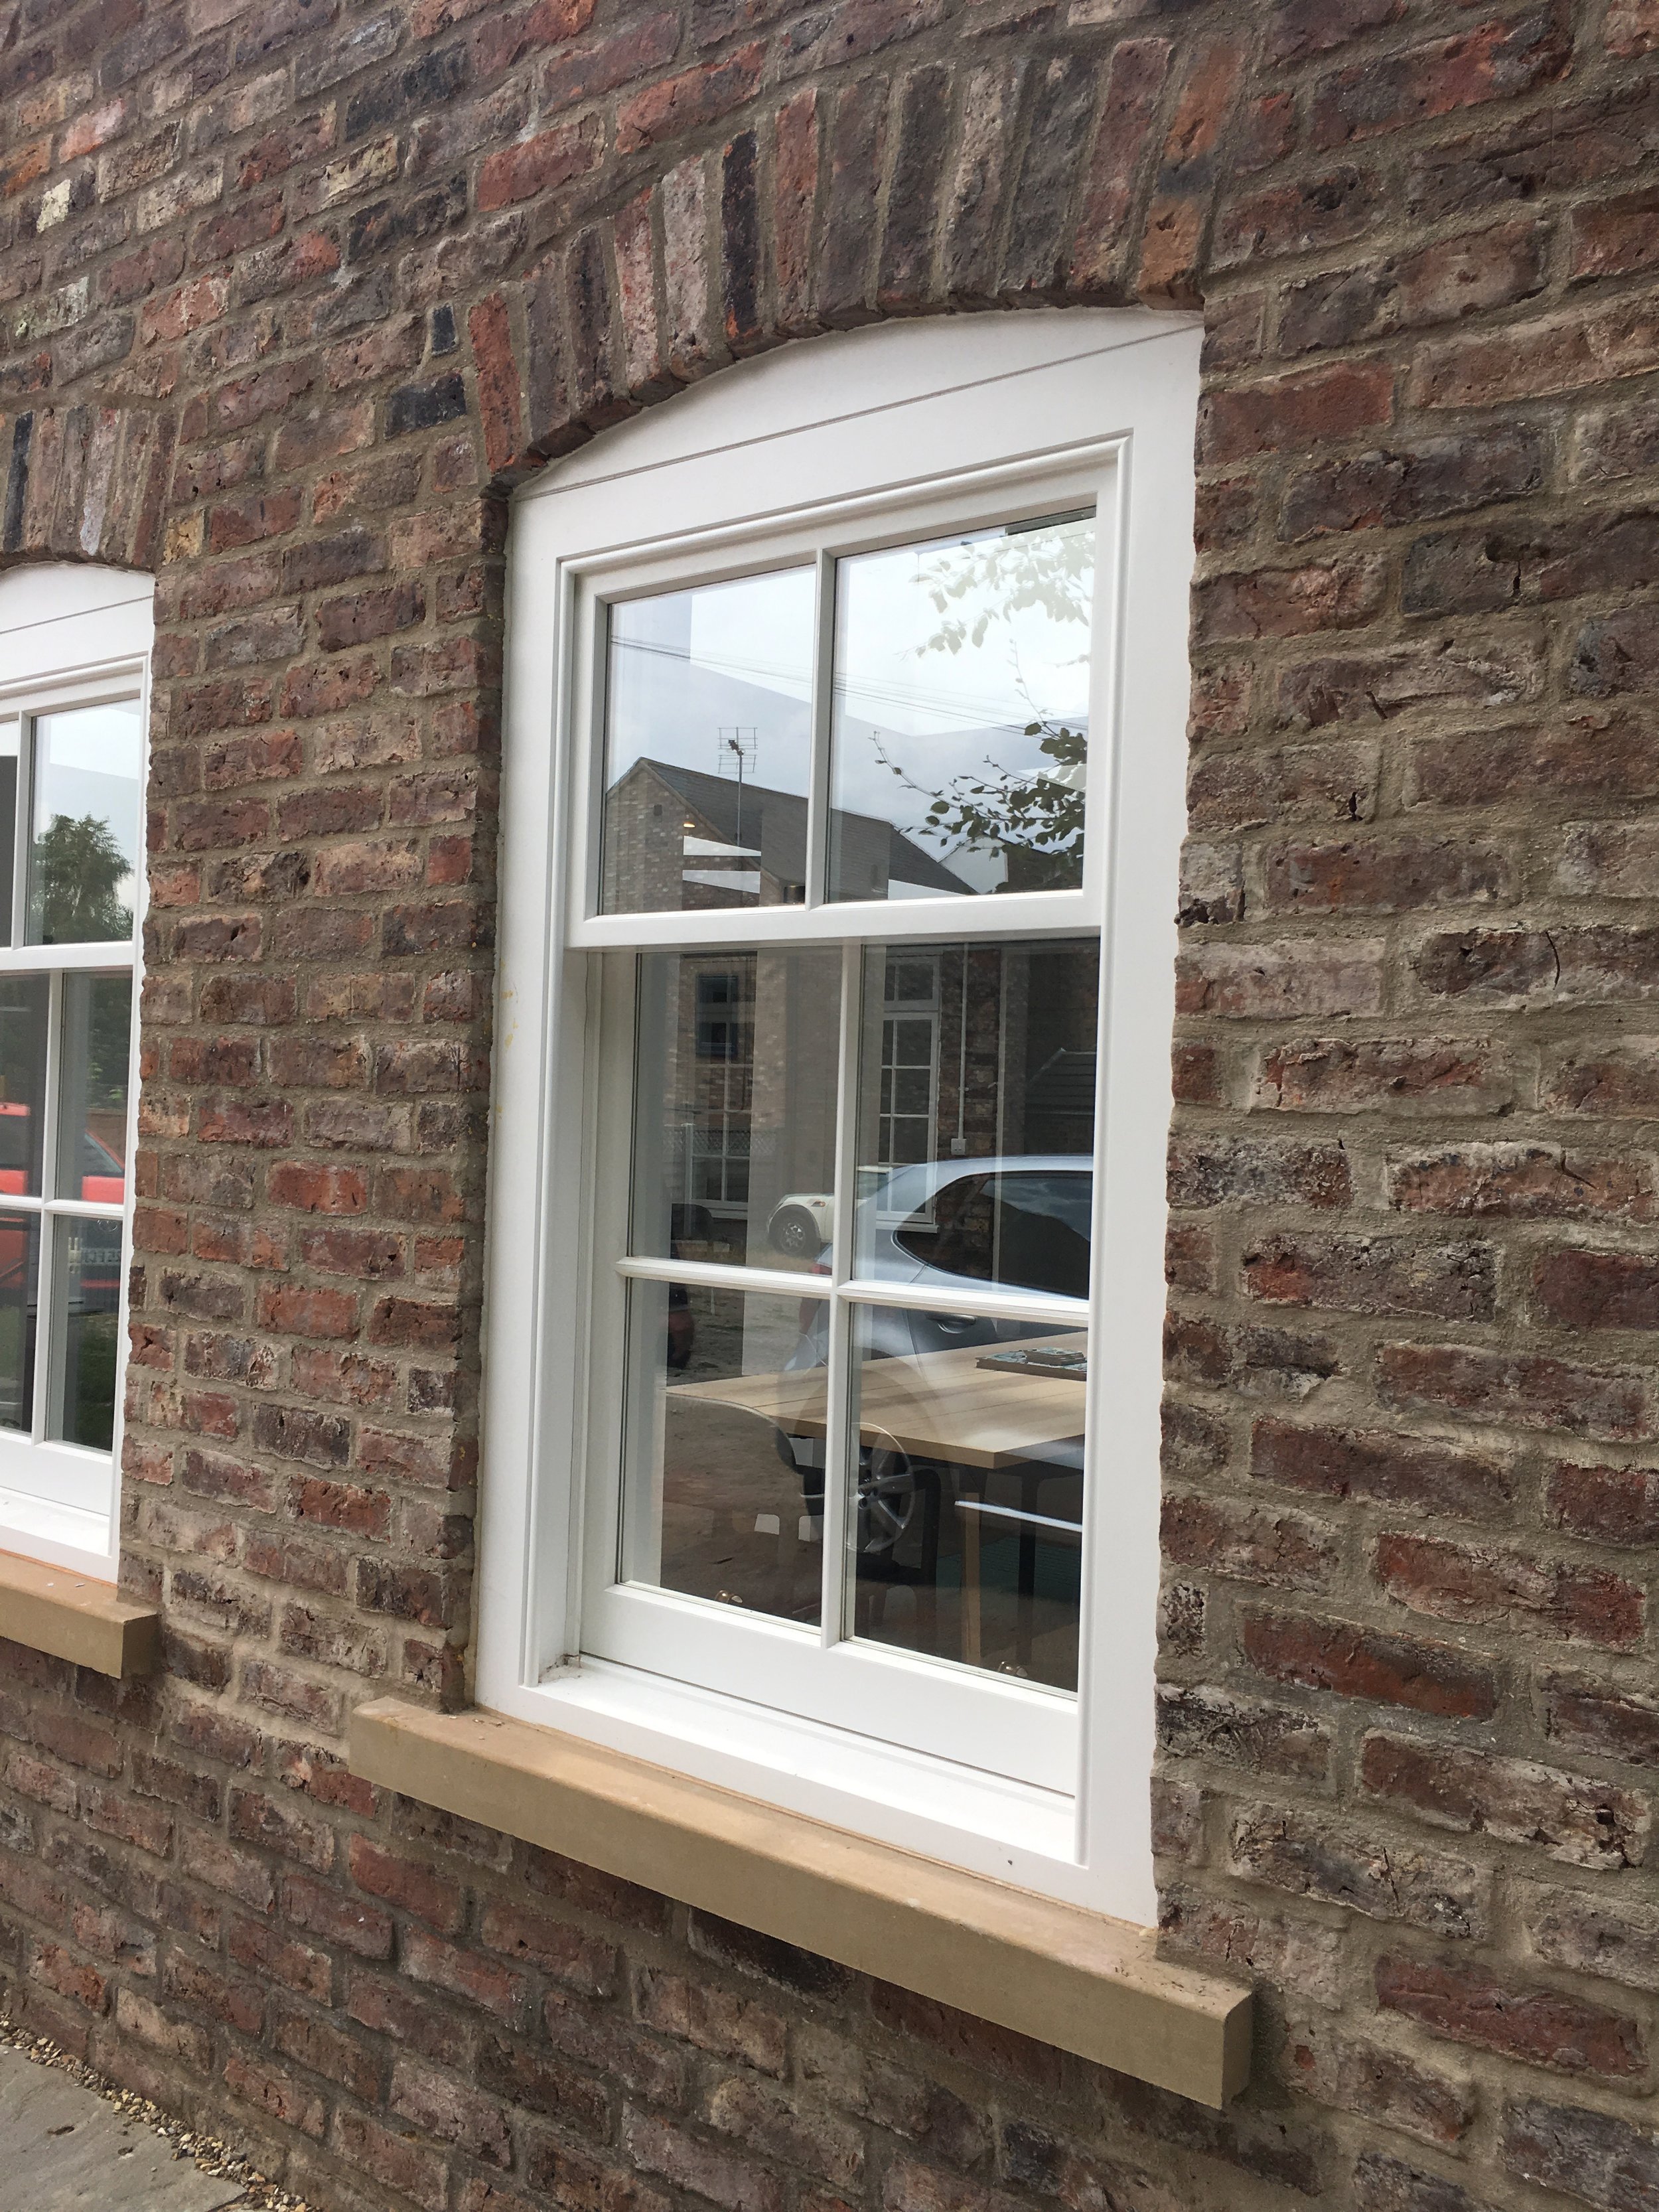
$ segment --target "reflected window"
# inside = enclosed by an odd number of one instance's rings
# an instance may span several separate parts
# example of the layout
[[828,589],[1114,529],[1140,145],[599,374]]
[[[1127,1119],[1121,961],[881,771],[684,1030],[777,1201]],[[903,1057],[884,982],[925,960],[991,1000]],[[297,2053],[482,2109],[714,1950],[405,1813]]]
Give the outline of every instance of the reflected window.
[[812,1266],[826,1237],[834,1167],[841,963],[838,952],[759,951],[742,955],[649,954],[637,962],[632,1249],[637,1255],[805,1268]]

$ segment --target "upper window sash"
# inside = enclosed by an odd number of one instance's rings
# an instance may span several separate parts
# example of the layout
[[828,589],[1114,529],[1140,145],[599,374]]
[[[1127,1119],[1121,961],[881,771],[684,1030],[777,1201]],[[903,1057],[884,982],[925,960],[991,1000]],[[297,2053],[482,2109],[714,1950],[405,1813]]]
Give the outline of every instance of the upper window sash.
[[[148,780],[146,691],[143,665],[128,661],[85,673],[35,681],[0,693],[0,763],[10,765],[9,824],[0,805],[0,877],[9,880],[0,902],[0,974],[106,968],[132,963],[145,901],[145,799]],[[30,911],[38,797],[43,793],[42,769],[38,756],[40,724],[98,708],[130,708],[135,750],[132,772],[134,852],[130,882],[131,928],[125,934],[44,942],[40,919]],[[100,794],[75,776],[85,763],[71,763],[63,795],[73,819],[78,805],[96,815]]]
[[[783,526],[769,523],[611,551],[561,565],[555,597],[563,651],[556,757],[568,761],[566,943],[581,949],[710,945],[828,944],[896,938],[935,940],[1097,927],[1104,898],[1117,678],[1114,618],[1121,575],[1121,488],[1127,436],[1012,465],[1002,465],[817,509]],[[824,872],[829,839],[835,563],[851,556],[1089,507],[1095,511],[1095,568],[1091,645],[1088,781],[1083,881],[1079,889],[907,898],[828,899]],[[604,914],[600,909],[608,611],[614,603],[809,565],[817,570],[807,882],[801,904]]]

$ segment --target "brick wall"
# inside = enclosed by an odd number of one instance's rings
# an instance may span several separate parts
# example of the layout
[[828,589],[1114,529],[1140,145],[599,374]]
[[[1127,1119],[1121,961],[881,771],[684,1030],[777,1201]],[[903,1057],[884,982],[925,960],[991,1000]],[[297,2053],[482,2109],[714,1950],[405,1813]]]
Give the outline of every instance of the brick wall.
[[[1650,0],[1481,9],[1417,0],[0,0],[0,558],[99,557],[159,569],[152,875],[125,1576],[166,1608],[167,1674],[123,1689],[9,1648],[0,1668],[0,1966],[14,2012],[179,2111],[228,2127],[327,2208],[665,2212],[687,2197],[738,2212],[1215,2212],[1322,2203],[1372,2212],[1659,2206],[1659,1896],[1646,1869],[1659,1720],[1648,1602],[1659,1522],[1659,955],[1658,533],[1659,8]],[[1253,2089],[1218,2117],[371,1791],[343,1769],[342,1715],[371,1690],[461,1699],[468,1630],[504,488],[598,428],[744,351],[888,312],[1131,298],[1202,305],[1210,325],[1173,1204],[1161,1858],[1170,1940],[1258,1978],[1265,2020]]]

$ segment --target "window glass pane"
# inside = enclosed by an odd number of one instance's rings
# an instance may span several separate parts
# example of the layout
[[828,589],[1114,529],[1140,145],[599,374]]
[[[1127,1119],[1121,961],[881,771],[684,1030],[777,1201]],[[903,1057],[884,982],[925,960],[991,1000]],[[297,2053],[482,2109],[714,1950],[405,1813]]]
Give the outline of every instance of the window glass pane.
[[601,908],[605,913],[754,907],[800,902],[805,890],[815,575],[805,568],[615,604],[609,607]]
[[122,1253],[122,1221],[58,1217],[54,1225],[54,1330],[59,1370],[52,1392],[48,1432],[54,1437],[100,1450],[109,1450],[112,1444]]
[[17,715],[0,719],[0,945],[10,945],[12,937],[14,867],[16,841],[16,811],[21,722]]
[[29,941],[46,943],[104,942],[131,938],[140,854],[141,742],[138,702],[131,701],[37,716],[33,722],[33,830],[29,888]]
[[837,562],[829,896],[836,900],[1076,888],[1082,881],[1095,522],[1089,514],[1055,518],[854,556]]
[[0,1427],[27,1432],[32,1431],[40,1226],[40,1216],[0,1213]]
[[860,1030],[859,1163],[854,1265],[857,1275],[967,1288],[978,1282],[1083,1297],[1088,1294],[1099,962],[1097,939],[870,947],[865,957]]
[[49,982],[46,975],[0,977],[0,1196],[38,1195],[40,1192]]
[[823,1303],[635,1281],[629,1285],[623,1578],[805,1624],[816,1624],[820,1613],[825,1389]]
[[63,1053],[56,1178],[57,1195],[119,1206],[125,1200],[131,977],[121,975],[70,975],[64,979]]
[[829,1242],[834,1163],[841,965],[839,951],[645,954],[639,962],[632,1249],[649,1255],[811,1269]]
[[1085,1331],[883,1308],[856,1309],[853,1413],[855,1465],[848,1502],[849,1623],[854,1635],[930,1656],[1074,1691],[1077,1680],[1086,1336]]

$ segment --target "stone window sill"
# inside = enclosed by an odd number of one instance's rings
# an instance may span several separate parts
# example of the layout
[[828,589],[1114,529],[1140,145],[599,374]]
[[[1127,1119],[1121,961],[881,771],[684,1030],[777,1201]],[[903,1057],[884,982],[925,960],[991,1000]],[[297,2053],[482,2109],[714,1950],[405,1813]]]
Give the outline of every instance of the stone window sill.
[[1157,1957],[1154,1933],[948,1867],[545,1728],[477,1711],[449,1716],[386,1698],[359,1707],[350,1720],[349,1759],[354,1774],[405,1796],[541,1846],[1212,2107],[1222,2106],[1249,2078],[1251,2027],[1250,1993],[1217,1974]]
[[159,1662],[159,1616],[155,1610],[122,1600],[111,1585],[65,1568],[46,1565],[15,1553],[0,1552],[0,1637],[117,1679],[154,1672]]

